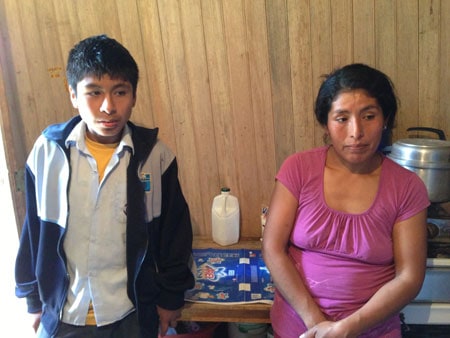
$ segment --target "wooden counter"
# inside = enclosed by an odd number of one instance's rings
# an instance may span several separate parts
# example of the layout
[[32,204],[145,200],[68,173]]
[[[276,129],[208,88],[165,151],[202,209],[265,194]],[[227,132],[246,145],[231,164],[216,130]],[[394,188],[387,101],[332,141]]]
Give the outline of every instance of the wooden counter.
[[[230,305],[201,303],[187,302],[182,312],[182,316],[179,320],[186,321],[211,322],[241,322],[264,323],[270,323],[270,318],[269,314],[271,305],[260,303]],[[253,249],[261,249],[261,243],[259,239],[241,239],[238,244],[222,247],[209,239],[201,238],[194,238],[193,247],[198,249],[213,248],[217,248],[236,249],[240,248]]]

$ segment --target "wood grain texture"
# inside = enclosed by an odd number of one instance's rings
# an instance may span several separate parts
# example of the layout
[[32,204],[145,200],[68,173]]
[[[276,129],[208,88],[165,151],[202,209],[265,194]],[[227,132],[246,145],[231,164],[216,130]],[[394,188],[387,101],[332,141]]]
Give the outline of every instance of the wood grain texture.
[[[0,0],[0,57],[2,88],[0,92],[2,130],[6,144],[9,172],[14,173],[24,168],[26,157],[36,138],[48,124],[63,121],[76,114],[69,101],[65,72],[67,54],[70,48],[81,39],[94,34],[108,34],[124,44],[136,58],[140,69],[138,100],[132,118],[138,124],[159,128],[159,136],[175,153],[179,162],[181,184],[191,209],[195,235],[211,236],[211,202],[222,186],[229,186],[241,203],[241,236],[257,238],[260,234],[259,216],[261,207],[269,203],[275,175],[285,158],[293,153],[323,144],[323,129],[316,123],[313,111],[315,96],[323,75],[342,65],[353,62],[364,62],[386,72],[394,81],[401,103],[393,140],[408,136],[406,129],[414,125],[440,128],[450,135],[450,14],[450,2],[443,0],[216,0],[33,0]],[[15,192],[16,212],[20,224],[24,216],[24,202],[21,192]]]

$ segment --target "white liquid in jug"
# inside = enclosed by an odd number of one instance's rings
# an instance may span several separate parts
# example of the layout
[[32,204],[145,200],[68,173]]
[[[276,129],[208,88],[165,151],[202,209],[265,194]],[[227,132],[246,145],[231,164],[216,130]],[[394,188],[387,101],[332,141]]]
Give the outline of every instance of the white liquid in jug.
[[239,228],[240,216],[238,199],[234,196],[230,194],[230,189],[226,188],[221,188],[221,194],[214,198],[212,208],[212,240],[220,245],[225,246],[237,243],[239,240]]

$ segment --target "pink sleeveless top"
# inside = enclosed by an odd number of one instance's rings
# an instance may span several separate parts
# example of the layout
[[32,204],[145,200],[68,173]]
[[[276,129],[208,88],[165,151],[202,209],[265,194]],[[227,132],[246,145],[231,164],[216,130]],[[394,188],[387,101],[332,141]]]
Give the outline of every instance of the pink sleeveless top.
[[[296,220],[290,239],[289,252],[303,281],[322,310],[332,320],[338,320],[346,317],[357,310],[367,302],[377,290],[394,277],[395,269],[393,260],[392,233],[393,226],[396,222],[408,219],[427,207],[429,203],[426,187],[416,174],[398,165],[387,157],[383,159],[378,192],[371,207],[361,214],[349,214],[331,209],[326,204],[323,193],[323,181],[327,147],[322,147],[291,155],[283,164],[276,177],[299,201]],[[301,319],[279,293],[276,294],[271,313],[272,324],[276,333],[284,338],[297,337],[307,329]],[[399,316],[397,314],[360,337],[401,337]]]

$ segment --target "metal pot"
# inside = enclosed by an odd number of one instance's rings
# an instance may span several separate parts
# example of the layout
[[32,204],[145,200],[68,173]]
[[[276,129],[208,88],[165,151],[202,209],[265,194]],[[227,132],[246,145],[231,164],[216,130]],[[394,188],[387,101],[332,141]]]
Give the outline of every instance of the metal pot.
[[391,153],[387,156],[402,166],[416,173],[426,185],[430,201],[434,203],[438,203],[450,201],[450,142],[445,140],[418,138],[399,139],[392,146]]

